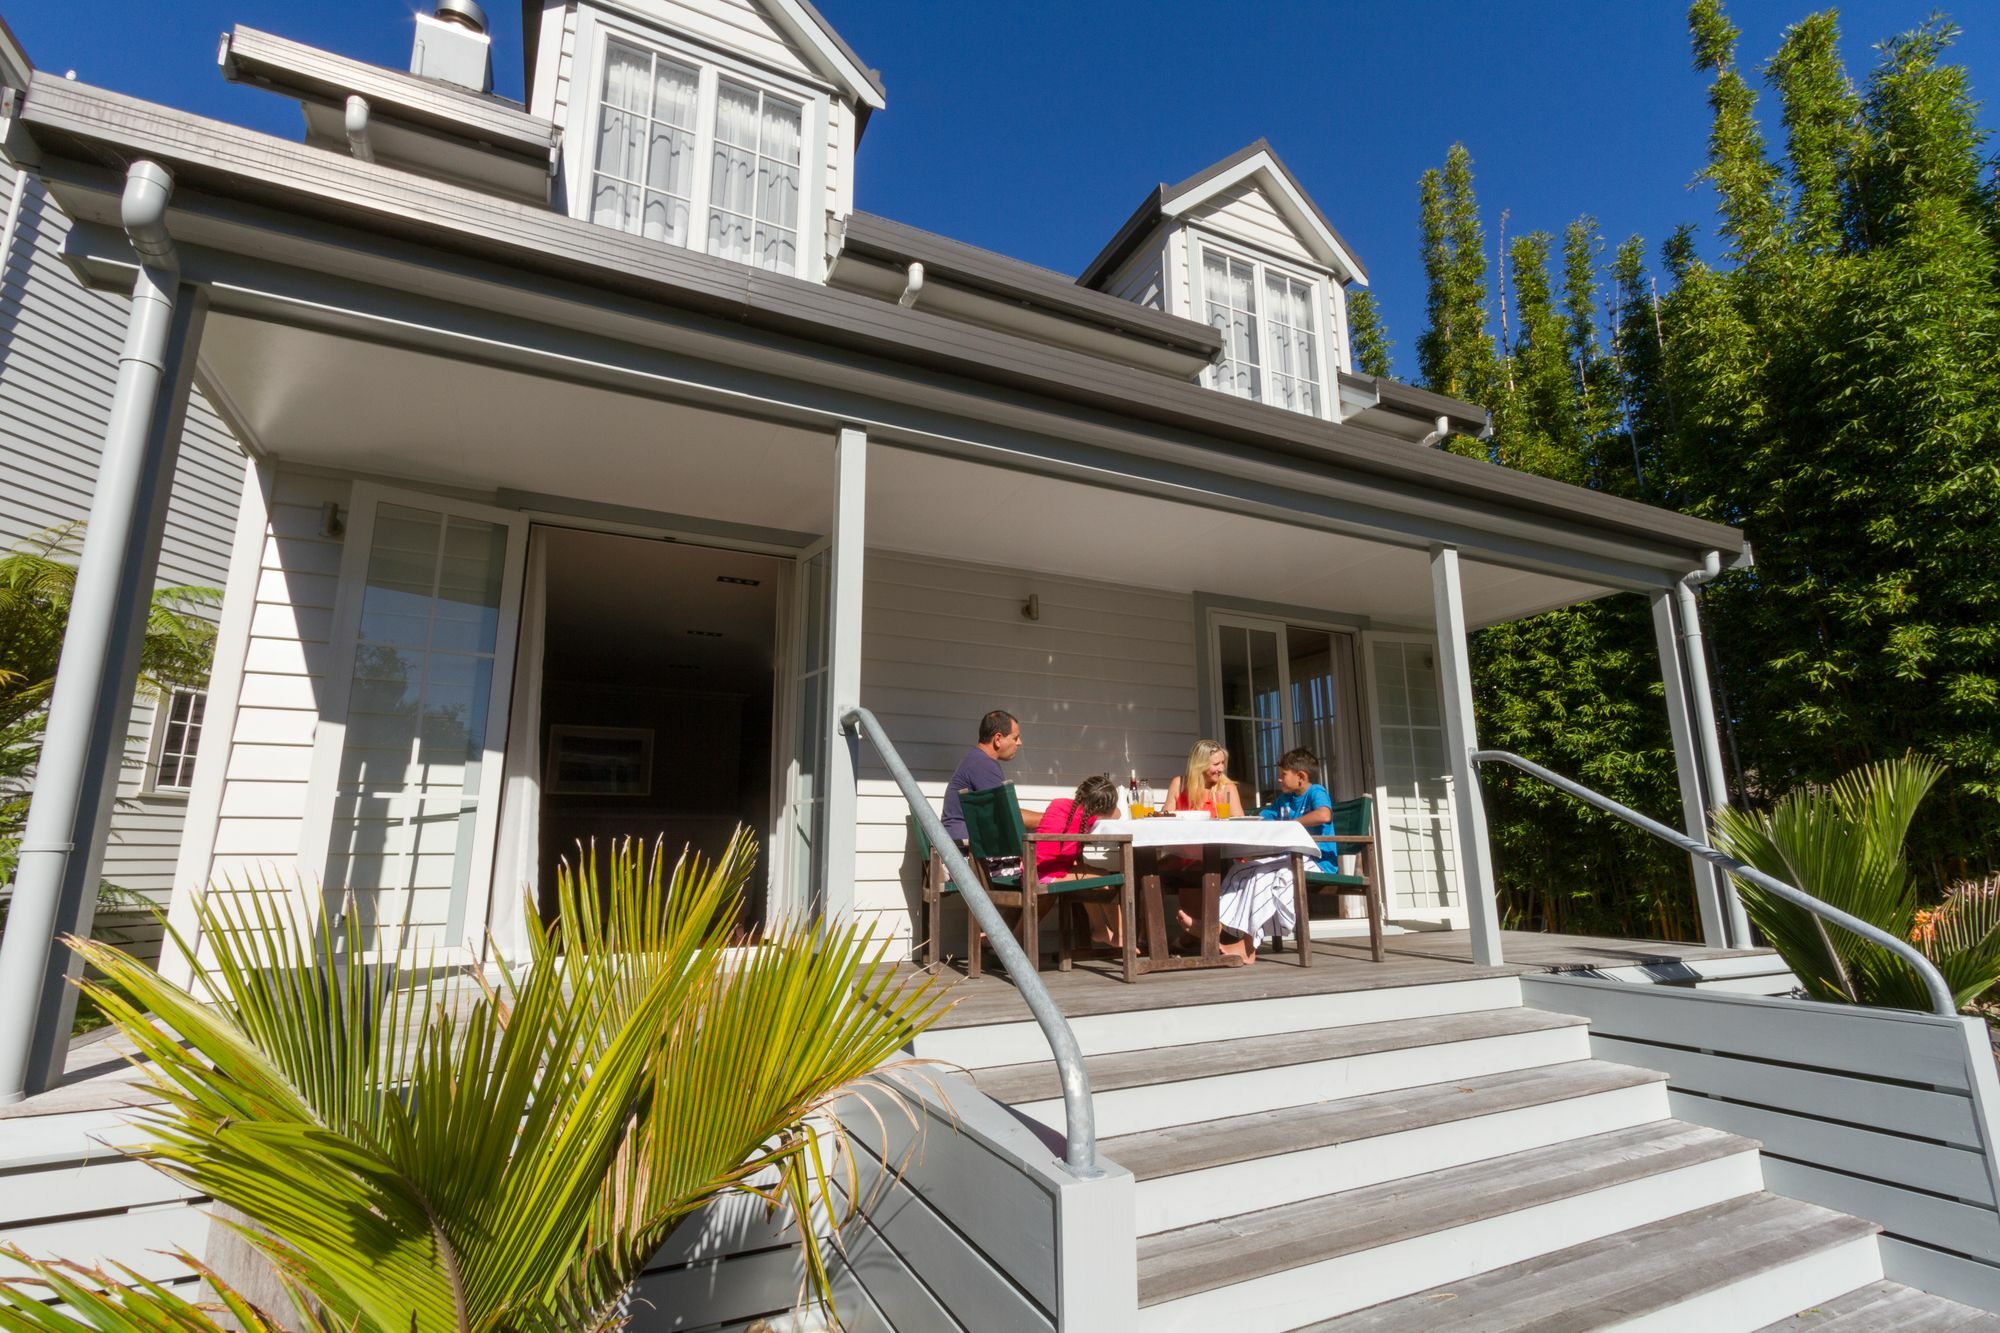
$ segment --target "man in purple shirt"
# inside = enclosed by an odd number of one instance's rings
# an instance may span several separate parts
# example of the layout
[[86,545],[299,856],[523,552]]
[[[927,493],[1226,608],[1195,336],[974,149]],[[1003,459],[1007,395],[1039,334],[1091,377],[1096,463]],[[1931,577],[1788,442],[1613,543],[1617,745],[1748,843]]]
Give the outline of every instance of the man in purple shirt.
[[[964,849],[968,836],[959,799],[962,792],[989,790],[1004,785],[1006,778],[1001,765],[1012,760],[1022,747],[1019,721],[1005,710],[995,709],[985,714],[979,724],[977,744],[967,751],[947,783],[941,818],[945,831]],[[1025,826],[1032,830],[1040,819],[1041,810],[1022,809]]]

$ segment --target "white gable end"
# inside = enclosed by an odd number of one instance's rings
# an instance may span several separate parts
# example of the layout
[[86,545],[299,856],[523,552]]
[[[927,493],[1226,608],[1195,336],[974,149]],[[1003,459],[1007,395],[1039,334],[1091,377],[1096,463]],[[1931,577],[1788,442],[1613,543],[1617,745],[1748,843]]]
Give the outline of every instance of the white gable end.
[[1313,270],[1326,270],[1322,257],[1313,251],[1260,185],[1253,181],[1242,183],[1186,211],[1184,219],[1224,238],[1248,244],[1270,255]]
[[542,17],[532,109],[562,126],[564,196],[570,214],[660,241],[814,281],[824,280],[830,227],[853,207],[852,165],[859,115],[883,104],[880,86],[803,0],[552,0]]

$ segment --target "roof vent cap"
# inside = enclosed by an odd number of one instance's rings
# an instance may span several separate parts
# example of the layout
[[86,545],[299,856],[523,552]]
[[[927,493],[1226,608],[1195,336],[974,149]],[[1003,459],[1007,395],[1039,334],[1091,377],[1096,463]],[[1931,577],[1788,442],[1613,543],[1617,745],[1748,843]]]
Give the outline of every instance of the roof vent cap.
[[484,34],[488,31],[488,20],[482,7],[474,0],[438,0],[434,10],[436,19],[464,27],[475,33]]

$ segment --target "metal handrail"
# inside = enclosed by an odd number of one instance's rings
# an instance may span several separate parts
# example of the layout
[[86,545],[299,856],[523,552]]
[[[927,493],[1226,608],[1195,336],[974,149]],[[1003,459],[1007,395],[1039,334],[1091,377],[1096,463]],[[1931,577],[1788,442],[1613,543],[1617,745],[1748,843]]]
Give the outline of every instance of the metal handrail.
[[1094,1178],[1104,1174],[1097,1161],[1093,1101],[1083,1055],[1070,1025],[985,890],[982,881],[959,850],[871,710],[855,705],[839,715],[842,730],[858,727],[873,744],[933,846],[937,850],[973,917],[979,922],[1005,971],[1014,981],[1049,1044],[1062,1086],[1066,1127],[1065,1165],[1079,1178]]
[[1949,986],[1930,959],[1909,943],[1682,833],[1645,816],[1593,790],[1509,751],[1482,750],[1473,752],[1475,762],[1505,762],[1688,853],[1705,860],[1785,900],[1897,954],[1912,966],[1928,990],[1935,1012],[1949,1018],[1958,1012]]

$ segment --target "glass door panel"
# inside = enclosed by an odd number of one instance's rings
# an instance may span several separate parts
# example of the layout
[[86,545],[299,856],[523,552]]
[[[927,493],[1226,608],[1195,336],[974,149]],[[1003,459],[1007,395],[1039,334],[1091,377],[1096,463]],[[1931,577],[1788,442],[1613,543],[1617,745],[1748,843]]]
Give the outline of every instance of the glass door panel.
[[820,902],[826,869],[822,853],[826,814],[823,785],[831,726],[828,698],[831,552],[827,543],[820,543],[799,560],[795,585],[793,634],[792,731],[786,786],[784,882],[774,886],[784,894],[781,912],[803,913]]
[[1217,625],[1218,693],[1221,705],[1222,741],[1230,754],[1230,771],[1244,787],[1245,801],[1262,806],[1278,793],[1277,762],[1285,750],[1284,683],[1281,672],[1280,628],[1230,621]]
[[513,648],[505,596],[512,527],[508,523],[385,501],[374,506],[371,523],[353,531],[367,542],[359,607],[346,657],[349,683],[339,754],[333,777],[324,887],[336,912],[345,906],[354,927],[371,935],[370,948],[395,948],[406,923],[402,946],[419,950],[463,944],[489,755],[498,659]]

